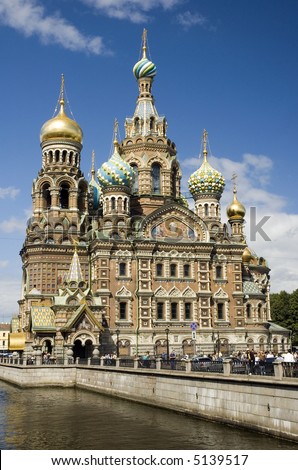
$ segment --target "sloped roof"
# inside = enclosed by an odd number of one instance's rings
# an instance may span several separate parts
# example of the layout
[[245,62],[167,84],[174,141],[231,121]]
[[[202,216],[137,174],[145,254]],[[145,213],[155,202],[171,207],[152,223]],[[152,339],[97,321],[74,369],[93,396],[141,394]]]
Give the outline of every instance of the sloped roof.
[[31,308],[32,330],[37,331],[45,331],[43,332],[50,331],[48,332],[56,331],[55,322],[55,315],[53,311],[50,307],[46,306],[32,306]]

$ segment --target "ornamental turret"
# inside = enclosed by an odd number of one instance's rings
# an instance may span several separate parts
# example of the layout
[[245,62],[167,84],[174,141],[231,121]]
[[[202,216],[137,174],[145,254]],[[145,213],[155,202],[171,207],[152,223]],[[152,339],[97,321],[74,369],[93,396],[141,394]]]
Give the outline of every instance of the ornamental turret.
[[112,155],[108,161],[103,163],[97,174],[98,181],[102,191],[103,212],[105,232],[106,235],[112,238],[125,238],[127,235],[127,225],[130,214],[130,197],[135,176],[133,168],[126,162],[124,161],[119,152],[118,133],[118,121],[115,119],[114,130],[114,150]]
[[237,198],[236,175],[234,174],[232,179],[234,180],[233,199],[232,203],[228,206],[226,211],[229,223],[230,222],[232,239],[238,242],[243,242],[245,239],[243,231],[245,221],[244,219],[246,211],[244,206]]
[[203,162],[200,168],[191,175],[188,182],[189,190],[195,201],[195,213],[207,222],[220,221],[220,199],[225,186],[225,181],[222,174],[211,166],[207,159],[208,152],[207,149],[207,139],[208,135],[206,130],[203,131]]

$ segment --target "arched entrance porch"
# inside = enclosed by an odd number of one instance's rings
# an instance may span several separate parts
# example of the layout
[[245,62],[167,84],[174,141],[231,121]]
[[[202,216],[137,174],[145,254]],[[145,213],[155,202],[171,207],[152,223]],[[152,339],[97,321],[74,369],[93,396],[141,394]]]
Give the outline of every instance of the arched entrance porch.
[[91,338],[84,341],[84,340],[80,338],[77,338],[74,343],[73,351],[73,355],[74,359],[78,358],[82,359],[86,359],[90,357],[92,357],[93,346]]

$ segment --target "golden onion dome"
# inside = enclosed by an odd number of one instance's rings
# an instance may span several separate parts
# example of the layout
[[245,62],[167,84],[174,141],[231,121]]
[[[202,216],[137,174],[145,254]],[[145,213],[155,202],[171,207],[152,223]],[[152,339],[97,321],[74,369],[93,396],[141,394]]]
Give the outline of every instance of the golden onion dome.
[[82,143],[83,139],[83,134],[82,130],[78,124],[73,120],[68,117],[65,112],[64,105],[64,100],[63,97],[60,101],[60,109],[58,114],[53,118],[45,122],[41,129],[40,136],[40,142],[42,143],[48,140],[65,139],[74,141]]
[[248,247],[246,247],[243,252],[242,257],[242,261],[245,263],[249,263],[253,257],[252,253],[251,252]]
[[232,202],[227,208],[226,212],[229,219],[243,219],[245,215],[246,211],[245,207],[242,203],[238,201],[237,196],[237,191],[235,186],[233,192],[234,193],[234,197]]

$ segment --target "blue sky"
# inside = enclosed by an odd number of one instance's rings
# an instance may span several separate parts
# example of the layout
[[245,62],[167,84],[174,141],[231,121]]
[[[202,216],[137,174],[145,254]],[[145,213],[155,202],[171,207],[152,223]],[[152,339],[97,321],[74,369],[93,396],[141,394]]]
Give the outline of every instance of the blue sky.
[[[183,172],[183,188],[187,191],[187,178],[202,164],[199,158],[203,128],[207,128],[212,156],[209,161],[224,174],[227,184],[222,200],[222,214],[232,197],[230,180],[234,171],[238,176],[238,197],[247,207],[247,227],[248,243],[260,256],[264,256],[272,269],[272,292],[284,289],[290,292],[298,287],[298,276],[296,248],[298,243],[298,219],[296,201],[297,174],[298,80],[298,30],[297,26],[298,4],[296,0],[137,0],[0,0],[1,115],[0,233],[0,322],[18,311],[17,301],[20,297],[21,267],[19,252],[24,241],[26,221],[31,214],[31,185],[41,166],[39,135],[42,124],[52,116],[58,99],[61,75],[65,75],[66,92],[74,116],[84,131],[84,146],[82,154],[82,169],[87,177],[90,171],[92,149],[95,150],[97,167],[110,156],[114,118],[119,119],[120,137],[124,137],[124,118],[133,114],[138,91],[132,68],[139,58],[143,28],[147,27],[150,57],[157,67],[153,90],[158,113],[167,117],[169,138],[176,143]],[[265,241],[258,233],[255,241],[250,240],[250,207],[257,207],[257,222],[267,215],[271,217],[262,227],[272,241]]]

